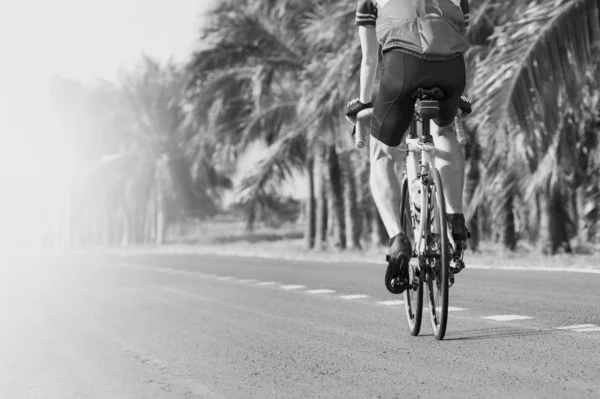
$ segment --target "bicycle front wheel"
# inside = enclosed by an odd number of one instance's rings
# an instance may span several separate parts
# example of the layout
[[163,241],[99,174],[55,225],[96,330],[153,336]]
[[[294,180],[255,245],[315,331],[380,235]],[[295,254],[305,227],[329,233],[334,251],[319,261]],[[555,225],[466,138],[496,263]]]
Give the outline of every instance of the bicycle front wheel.
[[[409,265],[409,280],[412,284],[412,288],[407,288],[404,292],[404,300],[406,312],[406,317],[409,330],[412,336],[416,336],[419,334],[422,320],[423,300],[423,278],[418,266],[412,261]],[[401,227],[406,234],[410,238],[413,249],[415,244],[413,237],[414,237],[409,192],[409,185],[408,180],[405,176],[402,183],[401,210],[400,215]]]
[[428,187],[429,227],[426,238],[426,260],[427,264],[426,283],[428,291],[428,296],[430,319],[435,338],[440,341],[444,338],[447,326],[449,299],[449,259],[447,229],[445,205],[445,201],[441,179],[438,170],[433,167],[430,171],[430,180]]

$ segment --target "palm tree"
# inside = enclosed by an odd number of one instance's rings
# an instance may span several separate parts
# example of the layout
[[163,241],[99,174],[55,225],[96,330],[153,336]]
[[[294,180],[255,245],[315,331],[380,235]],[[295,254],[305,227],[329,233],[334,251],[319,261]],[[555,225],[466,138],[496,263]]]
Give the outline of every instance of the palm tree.
[[[565,115],[571,110],[579,109],[582,100],[581,89],[586,83],[583,77],[593,63],[594,45],[599,39],[597,0],[566,0],[562,1],[540,1],[518,6],[518,17],[495,28],[490,52],[477,65],[473,88],[476,111],[474,122],[483,134],[482,144],[488,151],[492,164],[499,165],[496,169],[507,171],[514,170],[521,182],[512,185],[503,204],[513,202],[520,188],[526,199],[539,198],[542,234],[548,233],[551,237],[540,237],[541,242],[545,243],[543,251],[553,253],[565,239],[559,232],[568,230],[568,218],[553,216],[557,213],[564,216],[565,192],[573,190],[572,171],[573,152],[565,147],[568,141]],[[520,171],[514,167],[526,167]]]
[[[281,170],[289,170],[290,149],[296,150],[292,155],[294,166],[310,162],[303,156],[305,152],[303,142],[282,137],[293,121],[299,96],[296,82],[304,67],[302,45],[295,34],[302,16],[307,10],[306,2],[288,0],[283,2],[231,1],[221,2],[209,15],[209,26],[201,33],[201,40],[209,45],[194,54],[188,68],[192,75],[190,87],[191,98],[195,101],[197,116],[207,112],[213,135],[218,138],[221,155],[233,163],[254,141],[263,140],[273,147],[271,156],[286,156],[286,160],[274,159],[263,163],[256,169],[271,176],[249,176],[248,181],[244,182],[237,203],[246,215],[248,224],[252,225],[256,220],[257,215],[267,214],[266,209],[274,210],[272,205],[277,204],[277,186],[287,174]],[[280,152],[283,143],[292,145]]]
[[80,92],[84,101],[75,101],[75,95],[70,95],[69,104],[83,105],[83,112],[75,112],[72,106],[65,107],[63,115],[83,115],[84,122],[72,124],[79,134],[72,138],[87,141],[73,144],[79,151],[77,185],[71,194],[72,220],[79,220],[77,237],[84,243],[109,243],[132,244],[153,241],[160,243],[164,242],[166,228],[171,224],[189,217],[205,217],[216,213],[220,192],[219,187],[227,187],[230,183],[224,173],[213,166],[210,156],[212,151],[209,143],[198,144],[193,141],[201,130],[187,118],[185,95],[186,76],[172,64],[164,66],[145,56],[135,70],[124,74],[119,85],[105,83],[92,89],[82,88]]

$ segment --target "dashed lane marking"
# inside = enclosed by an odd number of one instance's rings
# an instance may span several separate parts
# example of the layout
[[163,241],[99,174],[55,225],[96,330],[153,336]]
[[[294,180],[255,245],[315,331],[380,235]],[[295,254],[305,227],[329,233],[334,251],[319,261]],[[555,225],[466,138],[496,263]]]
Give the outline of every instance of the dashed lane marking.
[[306,288],[306,286],[304,285],[284,285],[280,287],[285,290],[297,290]]
[[305,292],[308,294],[329,294],[334,293],[337,291],[330,289],[317,289],[313,290],[309,290]]
[[[131,263],[117,262],[115,265],[147,270],[188,275],[192,275],[203,278],[214,278],[219,281],[233,281],[239,283],[254,283],[258,286],[274,286],[282,283],[272,281],[264,281],[260,282],[255,279],[242,279],[232,276],[220,276],[210,273],[202,273],[162,267],[156,268]],[[557,330],[570,331],[582,333],[591,332],[600,332],[600,326],[593,324],[580,324],[571,326],[557,327],[553,329]],[[480,318],[501,322],[510,321],[532,319],[530,316],[514,315],[495,315]],[[404,300],[389,300],[375,302],[379,305],[390,307],[400,306],[404,304]],[[360,294],[352,295],[340,295],[336,298],[347,300],[353,300],[370,298],[370,295]],[[329,289],[313,289],[302,292],[309,294],[332,294],[337,291]],[[280,287],[285,290],[299,290],[307,288],[307,286],[297,284],[295,285],[281,285]],[[457,307],[449,307],[449,312],[464,311],[469,309]],[[424,307],[424,311],[428,312],[428,308]],[[595,272],[600,272],[600,270],[595,270]],[[536,270],[534,268],[527,270]],[[551,271],[560,271],[556,269]]]
[[259,282],[255,285],[262,286],[270,286],[278,284],[276,283],[278,282],[271,281],[267,281],[265,282]]
[[520,320],[529,319],[533,318],[528,316],[514,315],[497,315],[493,316],[489,316],[483,317],[481,318],[486,319],[497,321],[509,321]]
[[359,294],[356,294],[352,295],[345,295],[339,296],[339,298],[347,300],[353,300],[360,299],[369,298],[369,295]]
[[377,302],[378,304],[386,306],[394,306],[403,305],[405,301],[401,300],[389,300],[387,301],[383,301]]

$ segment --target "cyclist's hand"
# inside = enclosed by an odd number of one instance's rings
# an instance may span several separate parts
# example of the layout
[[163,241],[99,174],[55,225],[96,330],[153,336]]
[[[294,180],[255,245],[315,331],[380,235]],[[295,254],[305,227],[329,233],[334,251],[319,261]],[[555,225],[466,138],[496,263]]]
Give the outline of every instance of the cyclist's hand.
[[472,105],[468,97],[465,96],[461,96],[459,103],[459,108],[462,112],[463,114],[467,115],[471,113],[472,111]]
[[365,109],[372,108],[373,106],[371,102],[367,103],[363,103],[357,98],[350,101],[347,105],[346,117],[352,124],[356,124],[356,117],[359,112]]

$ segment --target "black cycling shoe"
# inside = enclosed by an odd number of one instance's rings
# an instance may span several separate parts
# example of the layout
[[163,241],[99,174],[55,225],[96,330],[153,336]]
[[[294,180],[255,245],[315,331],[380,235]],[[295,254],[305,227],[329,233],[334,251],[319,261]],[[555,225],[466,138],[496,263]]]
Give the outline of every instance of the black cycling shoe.
[[390,246],[390,251],[387,257],[388,265],[385,277],[385,285],[389,292],[393,294],[400,294],[406,289],[412,286],[409,281],[409,272],[408,267],[410,260],[412,257],[412,249],[410,241],[404,233],[401,233],[391,239]]
[[449,214],[447,215],[451,230],[452,236],[455,242],[464,242],[470,237],[470,233],[466,226],[465,218],[463,214]]

